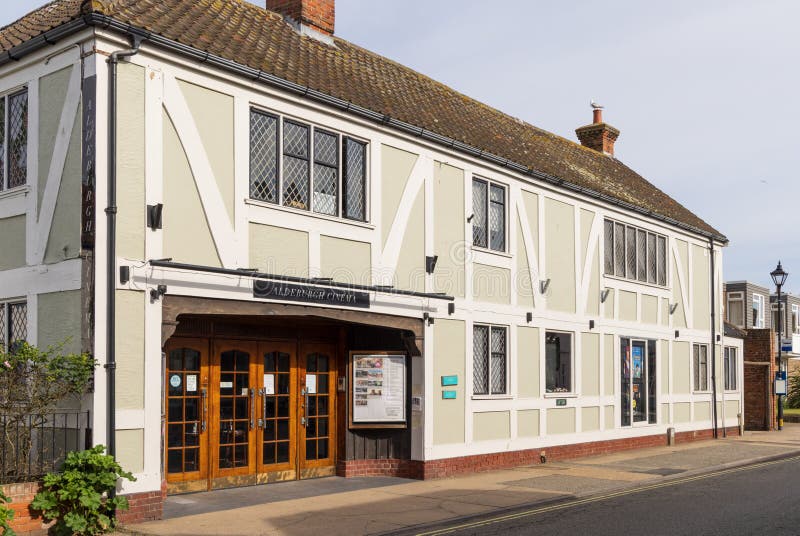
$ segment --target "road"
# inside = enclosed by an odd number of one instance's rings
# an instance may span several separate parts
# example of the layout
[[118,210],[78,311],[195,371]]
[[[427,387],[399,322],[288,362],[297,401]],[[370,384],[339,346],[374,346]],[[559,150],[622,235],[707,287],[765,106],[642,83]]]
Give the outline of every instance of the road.
[[758,465],[676,480],[600,496],[520,509],[505,513],[467,519],[402,534],[433,536],[448,534],[461,536],[468,535],[584,536],[627,535],[647,536],[752,535],[762,534],[775,536],[800,534],[800,458],[791,458]]

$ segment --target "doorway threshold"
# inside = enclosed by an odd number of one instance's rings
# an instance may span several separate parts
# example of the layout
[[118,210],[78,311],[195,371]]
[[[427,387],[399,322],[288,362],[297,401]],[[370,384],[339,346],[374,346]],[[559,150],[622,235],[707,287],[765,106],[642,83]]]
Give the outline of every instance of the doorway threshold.
[[355,477],[347,478],[332,476],[329,477],[224,489],[186,494],[168,496],[164,504],[163,517],[168,519],[257,505],[353,491],[398,485],[407,483],[411,480],[397,477]]

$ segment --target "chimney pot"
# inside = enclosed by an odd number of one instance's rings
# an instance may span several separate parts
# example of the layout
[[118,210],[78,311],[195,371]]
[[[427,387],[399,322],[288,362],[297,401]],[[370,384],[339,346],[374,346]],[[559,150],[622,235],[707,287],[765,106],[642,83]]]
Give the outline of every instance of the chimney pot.
[[580,127],[575,131],[581,145],[612,157],[614,156],[614,145],[620,133],[620,131],[614,127],[603,122],[602,111],[602,107],[593,107],[593,123]]
[[593,123],[596,124],[601,123],[603,122],[602,117],[602,108],[597,108],[593,109]]
[[266,0],[266,8],[279,13],[299,24],[301,32],[308,29],[328,37],[333,36],[335,24],[335,0]]

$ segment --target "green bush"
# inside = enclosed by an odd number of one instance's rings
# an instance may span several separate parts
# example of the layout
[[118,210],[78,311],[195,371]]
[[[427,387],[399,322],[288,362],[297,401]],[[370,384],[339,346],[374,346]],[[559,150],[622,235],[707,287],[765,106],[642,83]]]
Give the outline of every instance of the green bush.
[[42,490],[36,496],[31,504],[31,508],[41,512],[46,521],[55,520],[55,524],[51,530],[57,535],[95,535],[109,532],[116,526],[115,511],[128,509],[128,503],[125,497],[110,497],[110,493],[115,489],[118,479],[123,478],[134,481],[135,479],[131,473],[124,471],[112,456],[105,454],[105,447],[101,445],[82,452],[72,452],[68,454],[61,473],[52,473],[45,476]]
[[0,535],[5,536],[14,536],[15,532],[10,528],[10,524],[14,516],[14,511],[7,505],[12,501],[0,491]]
[[792,375],[789,378],[787,393],[784,406],[787,408],[800,408],[800,369]]

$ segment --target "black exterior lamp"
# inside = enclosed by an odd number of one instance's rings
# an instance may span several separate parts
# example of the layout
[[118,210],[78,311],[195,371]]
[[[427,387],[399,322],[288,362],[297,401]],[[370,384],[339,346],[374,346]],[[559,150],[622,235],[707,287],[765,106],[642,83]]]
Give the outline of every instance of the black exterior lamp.
[[[775,270],[770,273],[772,279],[777,288],[778,316],[778,370],[783,372],[782,349],[782,332],[783,322],[781,289],[785,282],[789,274],[783,270],[780,260]],[[782,430],[783,426],[783,395],[778,394],[778,430]]]

